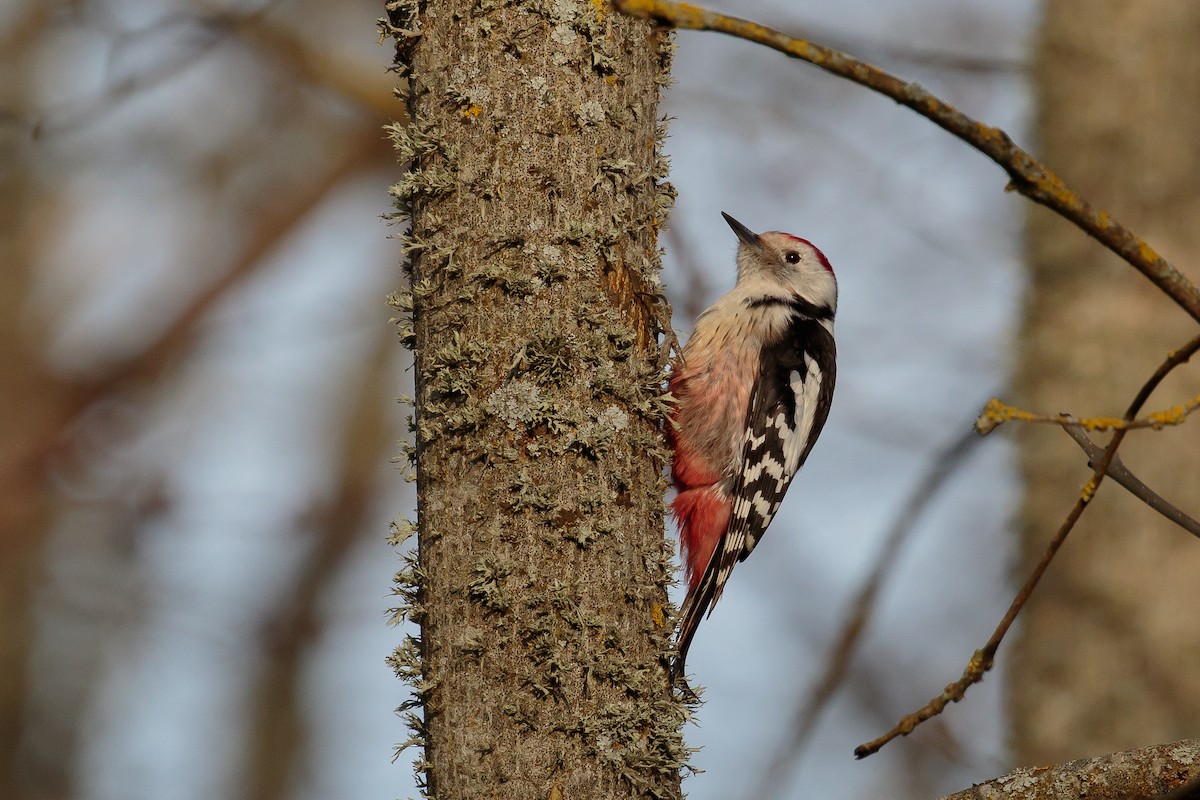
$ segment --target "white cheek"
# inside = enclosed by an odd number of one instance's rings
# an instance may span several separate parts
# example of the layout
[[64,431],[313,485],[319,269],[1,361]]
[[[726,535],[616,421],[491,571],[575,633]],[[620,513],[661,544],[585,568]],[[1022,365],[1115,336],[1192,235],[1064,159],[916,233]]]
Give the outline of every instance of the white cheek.
[[803,295],[819,305],[827,305],[836,310],[837,290],[835,279],[822,267],[817,267],[805,270],[803,274],[799,275],[796,282],[798,287]]

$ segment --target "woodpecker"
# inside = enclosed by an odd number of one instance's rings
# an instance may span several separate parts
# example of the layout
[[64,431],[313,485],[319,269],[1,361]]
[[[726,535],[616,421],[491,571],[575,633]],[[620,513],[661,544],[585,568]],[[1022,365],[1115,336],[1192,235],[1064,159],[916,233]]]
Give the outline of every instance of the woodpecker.
[[676,401],[666,435],[673,452],[672,480],[677,493],[671,509],[680,529],[680,544],[689,588],[682,607],[676,659],[671,669],[672,684],[682,678],[687,652],[702,618],[715,605],[734,566],[751,553],[773,518],[796,472],[806,459],[826,421],[834,390],[836,354],[833,327],[837,301],[836,278],[827,258],[807,240],[782,232],[755,233],[725,212],[721,213],[738,238],[736,286],[701,314],[681,355],[673,366],[669,386]]

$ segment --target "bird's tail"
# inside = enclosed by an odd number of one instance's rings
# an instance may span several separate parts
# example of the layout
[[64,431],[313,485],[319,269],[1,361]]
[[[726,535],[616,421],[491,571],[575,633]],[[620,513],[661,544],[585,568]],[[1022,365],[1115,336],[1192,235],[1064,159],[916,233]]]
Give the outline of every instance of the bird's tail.
[[677,655],[671,667],[670,676],[673,685],[683,679],[687,652],[698,627],[714,600],[717,588],[717,565],[712,563],[720,541],[728,528],[733,504],[715,484],[679,492],[672,505],[672,512],[679,525],[681,549],[688,582],[688,592],[680,612],[681,620],[678,635]]

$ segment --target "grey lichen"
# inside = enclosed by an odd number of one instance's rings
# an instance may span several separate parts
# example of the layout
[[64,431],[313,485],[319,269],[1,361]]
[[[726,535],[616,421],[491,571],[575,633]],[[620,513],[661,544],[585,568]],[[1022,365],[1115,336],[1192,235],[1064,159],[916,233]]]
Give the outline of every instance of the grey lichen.
[[400,159],[409,162],[409,168],[400,180],[390,188],[389,193],[393,196],[402,215],[409,216],[415,203],[440,197],[454,190],[458,181],[458,153],[450,137],[444,132],[432,126],[418,126],[411,123],[407,125],[392,124],[385,128]]
[[527,472],[522,471],[514,482],[510,486],[510,493],[508,501],[509,510],[515,513],[530,511],[543,513],[558,508],[558,503],[553,490],[532,480]]
[[528,273],[515,271],[507,264],[497,261],[490,261],[483,264],[468,275],[468,280],[475,282],[484,288],[496,287],[502,290],[505,294],[520,297],[530,297],[545,285],[534,275]]
[[629,418],[627,414],[615,405],[609,405],[602,410],[594,421],[587,422],[578,429],[574,437],[573,446],[581,453],[589,457],[598,458],[608,453],[611,445],[618,436],[628,426]]
[[535,331],[515,357],[513,363],[513,373],[526,373],[541,385],[560,386],[575,377],[580,358],[577,337],[562,334],[563,325],[560,321],[552,319]]
[[[387,661],[397,676],[412,687],[412,694],[397,710],[409,731],[409,738],[395,747],[395,758],[414,746],[423,752],[428,742],[428,732],[421,711],[433,687],[425,675],[420,637],[410,632],[405,634]],[[398,605],[389,611],[390,624],[420,623],[423,611],[420,601],[423,594],[425,576],[418,564],[415,549],[410,547],[402,559],[403,565],[394,578],[393,595],[400,599]],[[398,548],[409,541],[416,531],[416,525],[406,518],[393,521],[389,543]],[[428,785],[428,763],[421,757],[414,762],[414,771],[418,786],[424,795]]]
[[467,596],[475,603],[492,612],[500,613],[507,610],[511,602],[504,588],[504,583],[511,571],[510,567],[496,559],[484,557],[477,562],[472,571],[473,577],[467,588]]
[[581,550],[586,550],[596,541],[613,532],[611,523],[607,523],[603,520],[589,519],[580,524],[566,527],[562,531],[562,538],[572,542]]
[[412,48],[421,35],[421,12],[424,6],[424,0],[389,0],[385,4],[385,17],[378,20],[381,41],[390,37],[396,44],[396,54],[394,70],[404,76],[408,75],[408,64]]
[[[488,346],[464,336],[461,331],[454,331],[440,345],[432,350],[430,357],[436,367],[423,388],[423,408],[422,425],[434,426],[441,417],[439,428],[449,427],[456,430],[472,426],[478,421],[480,409],[465,407],[478,381],[480,368],[485,362],[491,350]],[[432,435],[432,430],[426,430],[422,432]]]
[[598,125],[604,122],[606,118],[606,113],[602,104],[592,98],[583,102],[578,109],[577,116],[579,126],[583,128]]
[[596,758],[611,765],[630,789],[644,793],[649,791],[653,797],[669,797],[654,793],[654,787],[647,779],[647,772],[668,775],[677,774],[687,767],[692,751],[684,744],[680,728],[679,707],[668,701],[647,701],[640,703],[615,703],[579,720],[575,732],[584,742],[587,748]]
[[539,386],[528,381],[518,379],[503,385],[489,395],[486,404],[489,412],[501,420],[505,427],[513,431],[530,427],[545,413],[544,401]]
[[389,321],[396,326],[399,341],[405,348],[410,350],[414,348],[416,343],[416,335],[412,317],[412,293],[407,291],[391,293],[388,297],[388,304],[400,314]]
[[1181,746],[1173,748],[1167,752],[1168,757],[1180,764],[1189,765],[1193,764],[1195,760],[1195,754],[1193,749]]
[[1007,792],[1018,792],[1036,785],[1036,781],[1031,770],[1027,768],[1018,768],[1004,778],[999,783],[1000,787]]

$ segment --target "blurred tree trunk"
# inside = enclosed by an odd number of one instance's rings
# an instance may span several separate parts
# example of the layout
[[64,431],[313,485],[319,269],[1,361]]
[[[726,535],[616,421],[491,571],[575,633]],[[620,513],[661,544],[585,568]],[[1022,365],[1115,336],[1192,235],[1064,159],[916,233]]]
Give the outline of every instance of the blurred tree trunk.
[[392,132],[409,171],[394,189],[402,215],[409,218],[411,292],[395,300],[413,316],[403,336],[415,345],[419,564],[400,589],[414,593],[410,613],[421,625],[421,640],[397,651],[395,666],[415,680],[424,716],[417,729],[429,794],[440,799],[679,797],[683,710],[668,691],[663,661],[670,631],[663,616],[671,562],[663,535],[662,369],[659,362],[656,229],[672,199],[658,150],[657,95],[667,76],[670,41],[656,27],[613,14],[603,1],[483,2],[476,0],[393,0],[385,27],[395,37],[411,123]]
[[34,581],[41,568],[37,556],[49,526],[40,469],[24,456],[38,446],[34,421],[42,412],[46,377],[34,344],[37,332],[30,330],[27,305],[33,257],[30,231],[33,184],[30,174],[30,142],[26,125],[34,58],[49,16],[44,9],[29,8],[7,26],[7,38],[0,42],[0,108],[12,115],[0,123],[0,271],[0,501],[0,629],[0,798],[51,798],[65,795],[73,737],[64,737],[53,743],[63,748],[54,764],[30,757],[28,737],[28,697]]
[[[1174,527],[1109,481],[1103,487],[1022,616],[1024,634],[1010,649],[1013,740],[1018,763],[1043,764],[1195,735],[1200,711],[1200,542]],[[1033,77],[1038,98],[1037,148],[1068,183],[1142,235],[1195,281],[1200,255],[1200,119],[1200,5],[1191,0],[1167,0],[1149,5],[1111,0],[1049,0]],[[1029,224],[1031,282],[1017,378],[1024,405],[1041,411],[1120,415],[1144,381],[1172,349],[1198,333],[1195,325],[1115,257],[1041,209],[1033,210]],[[1059,430],[1026,427],[1020,434],[1028,493],[1023,515],[1023,564],[1032,563],[1068,510],[1089,473],[1081,452]],[[1128,466],[1160,494],[1196,516],[1200,510],[1200,426],[1192,422],[1180,428],[1131,434],[1120,451]],[[1195,364],[1181,368],[1157,392],[1146,410],[1165,408],[1200,391],[1200,371]]]
[[315,737],[305,714],[304,671],[312,643],[324,636],[322,606],[353,550],[372,530],[370,514],[379,465],[387,458],[388,419],[381,399],[389,397],[388,387],[393,375],[393,341],[382,331],[377,353],[354,391],[344,423],[342,456],[336,466],[337,490],[326,505],[314,510],[310,517],[317,543],[295,580],[292,591],[283,595],[266,630],[266,648],[270,658],[254,695],[257,704],[252,747],[247,749],[243,768],[247,777],[246,800],[274,800],[289,796],[306,753],[312,751]]

